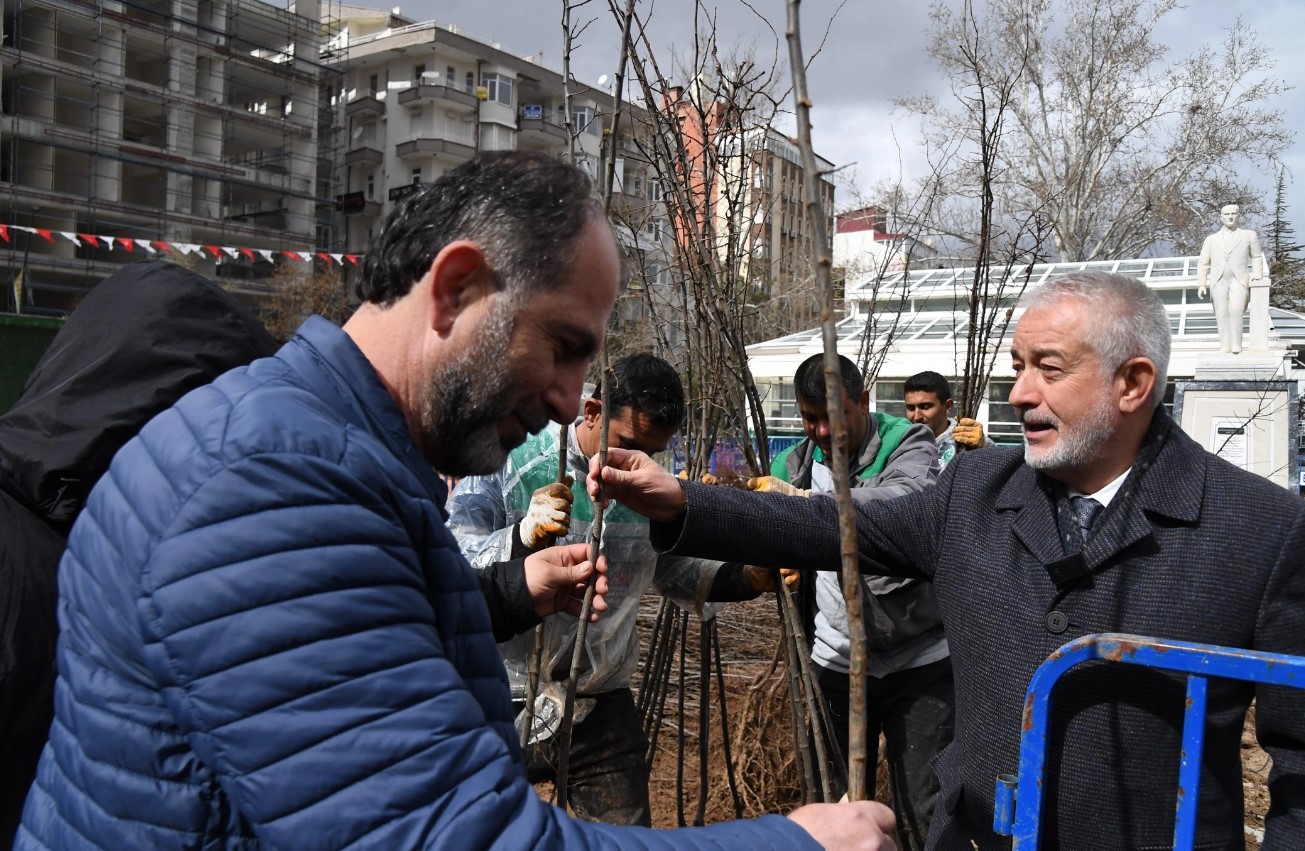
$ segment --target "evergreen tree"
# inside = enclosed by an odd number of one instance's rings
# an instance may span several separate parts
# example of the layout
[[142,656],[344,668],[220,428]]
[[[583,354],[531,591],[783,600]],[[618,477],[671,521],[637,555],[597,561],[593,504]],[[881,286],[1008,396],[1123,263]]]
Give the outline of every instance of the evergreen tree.
[[1272,286],[1270,293],[1271,301],[1274,306],[1296,310],[1305,309],[1305,260],[1299,256],[1303,246],[1294,242],[1294,230],[1286,218],[1285,171],[1279,167],[1276,183],[1274,213],[1267,235],[1268,269]]

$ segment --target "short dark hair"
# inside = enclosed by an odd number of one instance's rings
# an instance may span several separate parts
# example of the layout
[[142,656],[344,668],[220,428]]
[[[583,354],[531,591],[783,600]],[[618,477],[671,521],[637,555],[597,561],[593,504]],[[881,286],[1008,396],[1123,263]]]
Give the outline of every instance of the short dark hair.
[[[609,416],[615,418],[628,407],[647,415],[656,426],[678,429],[682,425],[686,409],[685,397],[681,379],[673,367],[663,359],[646,352],[626,356],[609,367],[610,404]],[[592,392],[592,398],[601,399],[601,384]]]
[[[797,398],[802,401],[814,403],[824,402],[827,398],[823,368],[823,354],[817,354],[806,359],[798,368],[794,376],[794,387]],[[838,358],[842,385],[849,398],[858,400],[864,390],[864,379],[860,370],[851,360],[840,354]]]
[[921,371],[905,380],[903,393],[920,392],[934,393],[940,403],[944,403],[952,398],[952,391],[949,382],[939,373],[932,371]]
[[552,289],[561,282],[572,261],[580,233],[592,220],[602,220],[602,204],[594,193],[593,182],[584,171],[557,158],[534,152],[504,151],[478,155],[403,199],[391,212],[368,249],[356,288],[359,300],[388,306],[406,295],[429,268],[435,256],[447,245],[459,239],[471,239],[483,247],[500,289],[513,293]]

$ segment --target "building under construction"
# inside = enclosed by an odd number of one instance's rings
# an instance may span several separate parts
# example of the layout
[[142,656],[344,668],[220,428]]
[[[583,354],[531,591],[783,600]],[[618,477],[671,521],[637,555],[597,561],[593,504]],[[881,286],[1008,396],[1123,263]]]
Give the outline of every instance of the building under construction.
[[123,263],[168,253],[206,275],[238,281],[237,288],[258,294],[275,265],[292,257],[307,264],[334,248],[333,110],[321,100],[333,73],[320,48],[332,31],[331,8],[312,0],[284,9],[256,0],[3,0],[3,42],[0,48],[0,282],[8,310],[20,299],[23,313],[65,312],[84,292]]

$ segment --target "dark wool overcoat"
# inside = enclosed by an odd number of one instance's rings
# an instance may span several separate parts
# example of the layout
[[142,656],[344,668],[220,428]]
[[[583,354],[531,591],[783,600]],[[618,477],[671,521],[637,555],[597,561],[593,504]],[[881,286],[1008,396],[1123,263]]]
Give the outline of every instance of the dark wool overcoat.
[[[1044,567],[1077,549],[1057,515],[1069,510],[1059,486],[1025,464],[1018,449],[996,448],[962,455],[948,466],[936,487],[892,501],[857,505],[860,564],[864,572],[932,578],[952,652],[957,698],[956,737],[936,766],[942,789],[929,838],[932,849],[1005,848],[1010,842],[992,832],[994,784],[1000,773],[1016,773],[1024,694],[1035,668],[1060,646],[1084,634],[1118,632],[1305,656],[1305,504],[1298,496],[1207,453],[1159,411],[1128,480],[1097,523],[1083,554],[1092,573],[1059,590]],[[1093,661],[1070,670],[1054,693],[1042,849],[1171,849],[1185,690],[1183,678],[1149,669]],[[1240,739],[1245,712],[1255,697],[1258,740],[1273,757],[1264,849],[1305,849],[1305,691],[1211,679],[1199,805],[1198,849],[1244,849]],[[682,522],[652,525],[653,542],[676,553],[777,567],[822,568],[838,557],[835,502],[686,484],[687,510]]]

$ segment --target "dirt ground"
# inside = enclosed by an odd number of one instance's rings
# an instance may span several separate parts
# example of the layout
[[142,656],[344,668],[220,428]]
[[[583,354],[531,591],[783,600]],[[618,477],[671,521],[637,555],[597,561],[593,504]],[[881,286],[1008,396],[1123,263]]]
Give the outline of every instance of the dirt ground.
[[[774,665],[780,626],[773,599],[767,598],[722,608],[719,616],[722,669],[730,727],[731,749],[743,817],[791,811],[802,803],[800,773],[792,745],[792,724],[783,665]],[[653,825],[662,828],[695,823],[699,806],[699,673],[696,617],[689,618],[690,647],[685,659],[684,724],[679,721],[678,659],[674,663],[650,786]],[[1259,851],[1268,804],[1267,779],[1271,758],[1255,744],[1253,708],[1242,738],[1243,772],[1246,805],[1245,827],[1248,851]],[[702,823],[710,824],[735,818],[735,805],[727,783],[719,714],[719,700],[714,671],[709,698],[711,715],[708,757],[708,781]],[[660,601],[650,596],[639,614],[645,660]],[[887,803],[886,766],[878,766],[877,799]],[[552,800],[551,783],[536,787],[546,800]],[[639,679],[636,674],[635,690],[638,695]]]

